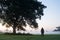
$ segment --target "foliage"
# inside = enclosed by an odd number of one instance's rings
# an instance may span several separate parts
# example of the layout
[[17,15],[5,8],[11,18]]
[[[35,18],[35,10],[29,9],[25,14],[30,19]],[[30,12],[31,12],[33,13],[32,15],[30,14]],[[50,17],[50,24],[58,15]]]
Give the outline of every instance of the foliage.
[[60,31],[60,26],[56,27],[57,28],[53,31]]
[[[41,16],[45,15],[43,13],[43,9],[47,7],[45,6],[40,2],[39,2],[36,0],[37,1],[33,0],[0,0],[0,3],[2,8],[0,9],[1,13],[0,11],[0,18],[5,22],[2,24],[7,24],[7,27],[12,26],[14,30],[15,29],[18,28],[18,30],[21,29],[22,30],[26,30],[22,27],[26,27],[27,24],[31,26],[29,27],[37,28],[38,27],[38,23],[36,21],[37,18],[41,19]],[[2,10],[2,11],[1,12],[1,10]]]

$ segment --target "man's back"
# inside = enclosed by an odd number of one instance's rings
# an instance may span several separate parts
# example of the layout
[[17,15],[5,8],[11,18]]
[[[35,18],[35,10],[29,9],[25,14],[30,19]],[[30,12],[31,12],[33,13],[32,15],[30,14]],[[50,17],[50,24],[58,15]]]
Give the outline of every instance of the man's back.
[[44,35],[44,30],[45,29],[41,28],[41,35]]

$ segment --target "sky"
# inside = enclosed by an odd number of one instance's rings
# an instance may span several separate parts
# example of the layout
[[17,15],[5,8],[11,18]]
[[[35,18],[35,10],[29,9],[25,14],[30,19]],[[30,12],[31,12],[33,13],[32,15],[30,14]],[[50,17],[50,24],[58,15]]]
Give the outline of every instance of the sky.
[[[41,28],[43,27],[45,31],[54,31],[52,30],[56,29],[56,27],[60,26],[60,0],[39,0],[37,1],[41,1],[43,5],[44,3],[44,5],[48,7],[45,9],[44,10],[44,16],[42,16],[41,20],[38,20],[37,18],[38,25],[39,25],[38,29],[35,30],[34,28],[32,31],[32,29],[28,27],[25,29],[29,30],[27,32],[35,33],[39,33]],[[7,29],[4,27],[2,27],[1,23],[0,26],[0,30],[4,31],[5,30]]]
[[44,27],[47,31],[47,29],[52,30],[56,27],[60,26],[60,0],[38,0],[43,2],[41,3],[43,4],[48,7],[45,9],[44,10],[44,15],[39,23],[41,24],[38,24],[43,26],[41,27]]

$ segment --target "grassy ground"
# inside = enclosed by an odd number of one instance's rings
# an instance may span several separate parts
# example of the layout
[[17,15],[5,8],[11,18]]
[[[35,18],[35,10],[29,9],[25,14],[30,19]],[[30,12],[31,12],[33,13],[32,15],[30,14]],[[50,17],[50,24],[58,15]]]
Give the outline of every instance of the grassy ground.
[[0,34],[0,40],[60,40],[60,35],[47,35],[43,36],[39,35],[8,35]]

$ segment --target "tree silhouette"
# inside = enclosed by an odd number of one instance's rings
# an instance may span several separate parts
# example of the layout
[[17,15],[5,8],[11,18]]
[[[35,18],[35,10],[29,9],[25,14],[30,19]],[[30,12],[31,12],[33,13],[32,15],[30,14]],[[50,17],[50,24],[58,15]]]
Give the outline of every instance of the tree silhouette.
[[16,28],[19,30],[20,29],[24,31],[26,30],[22,27],[26,27],[27,24],[30,25],[31,29],[33,26],[33,28],[37,28],[38,27],[38,23],[36,21],[37,18],[41,19],[41,16],[45,15],[43,13],[43,9],[47,7],[43,5],[42,2],[38,2],[37,0],[0,0],[0,7],[1,5],[0,12],[0,17],[4,22],[3,21],[3,25],[6,24],[7,24],[7,27],[10,27],[10,25],[13,29],[13,33],[16,33]]
[[60,26],[56,27],[57,28],[53,31],[60,31]]

